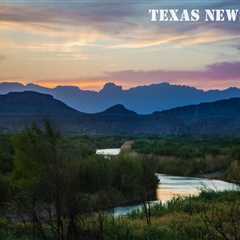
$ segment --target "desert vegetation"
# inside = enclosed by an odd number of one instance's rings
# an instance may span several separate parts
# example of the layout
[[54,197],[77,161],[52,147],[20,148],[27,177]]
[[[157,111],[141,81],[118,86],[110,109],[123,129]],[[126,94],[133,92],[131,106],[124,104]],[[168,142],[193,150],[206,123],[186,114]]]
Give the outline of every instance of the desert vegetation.
[[[186,175],[191,175],[219,170],[224,171],[224,177],[232,181],[239,182],[239,139],[221,139],[217,140],[205,139],[185,140],[178,138],[137,138],[131,149],[112,159],[108,159],[95,155],[95,149],[103,147],[117,147],[127,140],[126,137],[113,137],[63,136],[48,123],[42,129],[34,125],[19,134],[0,135],[0,239],[19,240],[43,240],[114,239],[153,239],[240,239],[240,197],[239,192],[202,192],[199,197],[176,198],[165,204],[158,203],[151,205],[150,201],[154,199],[158,181],[155,175],[156,172]],[[114,217],[114,207],[137,204],[142,204],[142,208],[126,216]],[[199,164],[195,166],[198,158]]]
[[214,137],[214,138],[205,137],[200,138],[192,137],[167,137],[163,138],[155,137],[150,138],[137,138],[133,146],[133,150],[142,156],[153,159],[158,162],[158,171],[168,174],[188,176],[197,176],[216,172],[220,173],[220,177],[232,181],[239,181],[239,175],[240,143],[240,139],[227,137],[221,138]]
[[[41,129],[35,126],[32,127],[19,134],[10,137],[2,136],[1,167],[1,180],[0,184],[1,196],[1,211],[3,222],[7,221],[12,226],[19,227],[26,236],[35,239],[56,239],[60,240],[71,239],[76,239],[80,236],[91,236],[92,234],[98,238],[103,239],[103,224],[106,212],[117,206],[133,202],[141,202],[145,205],[150,198],[154,196],[155,189],[158,182],[154,174],[156,170],[153,164],[148,164],[143,159],[129,158],[123,155],[113,161],[95,155],[92,146],[88,141],[75,141],[75,139],[64,138],[46,122],[45,128]],[[81,224],[85,224],[85,218],[97,219],[98,225],[98,231],[89,233],[86,229],[82,230]]]

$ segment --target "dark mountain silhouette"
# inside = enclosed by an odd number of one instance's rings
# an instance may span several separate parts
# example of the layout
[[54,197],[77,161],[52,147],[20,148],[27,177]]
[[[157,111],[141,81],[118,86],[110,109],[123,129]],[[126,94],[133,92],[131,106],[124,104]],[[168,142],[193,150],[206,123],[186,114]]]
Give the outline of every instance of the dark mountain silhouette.
[[121,104],[116,104],[118,105],[115,105],[102,112],[95,114],[98,116],[102,115],[105,116],[114,116],[118,117],[122,116],[127,117],[136,117],[137,115],[137,113],[133,111],[131,111],[127,109]]
[[204,91],[192,87],[172,85],[167,83],[163,83],[144,86],[140,86],[126,90],[123,90],[121,86],[118,86],[112,83],[108,83],[104,85],[103,89],[98,92],[96,91],[90,91],[82,90],[77,87],[67,86],[59,86],[52,89],[43,87],[33,84],[24,85],[17,83],[0,83],[0,94],[5,94],[9,92],[30,91],[35,91],[41,93],[49,94],[62,101],[69,106],[82,112],[93,113],[104,111],[105,109],[117,104],[121,104],[130,109],[140,114],[148,114],[156,111],[160,111],[170,109],[176,107],[202,103],[203,102],[209,102],[236,97],[240,97],[240,89],[236,88],[230,88],[223,90],[216,90]]
[[41,125],[46,120],[50,121],[64,133],[81,134],[122,135],[120,134],[131,135],[210,135],[240,135],[240,98],[233,98],[214,102],[175,108],[170,110],[167,110],[146,115],[140,115],[127,109],[122,105],[119,104],[111,107],[105,111],[93,114],[83,113],[76,110],[49,95],[32,92],[15,92],[0,96],[0,132],[11,132],[20,131],[34,122]]
[[51,116],[55,117],[67,115],[76,116],[80,115],[81,113],[69,107],[61,101],[54,99],[51,95],[41,94],[35,92],[27,91],[18,93],[12,92],[5,95],[0,95],[0,116],[3,115],[19,114],[22,115],[35,115],[51,117]]
[[55,99],[50,95],[42,94],[35,92],[28,91],[24,92],[12,92],[5,95],[0,95],[0,132],[12,132],[19,131],[33,124],[34,123],[42,125],[46,120],[50,121],[64,131],[68,131],[71,132],[75,125],[76,119],[84,115],[84,114],[67,106],[67,105],[60,101]]

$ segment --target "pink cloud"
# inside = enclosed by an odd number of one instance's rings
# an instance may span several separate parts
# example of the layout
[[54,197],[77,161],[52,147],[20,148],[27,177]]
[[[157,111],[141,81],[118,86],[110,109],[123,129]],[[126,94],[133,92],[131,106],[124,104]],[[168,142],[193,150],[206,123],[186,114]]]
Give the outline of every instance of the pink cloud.
[[45,86],[51,87],[66,83],[66,82],[70,85],[78,86],[84,89],[101,89],[103,85],[107,82],[113,82],[117,84],[122,85],[124,89],[142,85],[151,84],[155,84],[163,82],[168,82],[174,84],[191,86],[203,89],[224,89],[230,87],[240,87],[240,62],[222,62],[220,63],[216,63],[208,66],[204,69],[200,70],[191,70],[187,71],[173,70],[168,70],[138,71],[130,70],[110,72],[106,72],[105,75],[99,76],[93,77],[95,78],[82,77],[75,79],[49,79],[36,81],[34,82],[42,84]]
[[169,82],[184,81],[190,81],[194,80],[203,81],[213,81],[211,80],[217,81],[236,80],[240,80],[240,62],[222,62],[220,63],[216,63],[208,66],[204,69],[198,70],[166,70],[138,71],[130,70],[114,72],[107,72],[105,77],[109,80],[116,80],[129,82],[133,81],[134,82],[160,82],[165,81]]

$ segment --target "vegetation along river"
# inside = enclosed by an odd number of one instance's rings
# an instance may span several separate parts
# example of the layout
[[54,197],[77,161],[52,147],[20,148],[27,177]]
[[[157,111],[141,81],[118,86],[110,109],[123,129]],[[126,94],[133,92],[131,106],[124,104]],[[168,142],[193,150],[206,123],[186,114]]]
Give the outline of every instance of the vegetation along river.
[[[198,195],[201,191],[206,190],[211,191],[215,191],[240,190],[240,187],[232,183],[227,182],[219,180],[210,179],[204,178],[190,177],[174,176],[163,174],[156,173],[159,180],[158,186],[156,190],[156,196],[157,200],[153,202],[160,202],[165,203],[175,197],[181,197],[194,196]],[[134,205],[136,206],[117,207],[114,211],[114,215],[118,216],[127,214],[142,207],[139,205]],[[96,153],[101,155],[110,156],[115,156],[120,153],[120,149],[113,148],[115,149],[99,149]]]

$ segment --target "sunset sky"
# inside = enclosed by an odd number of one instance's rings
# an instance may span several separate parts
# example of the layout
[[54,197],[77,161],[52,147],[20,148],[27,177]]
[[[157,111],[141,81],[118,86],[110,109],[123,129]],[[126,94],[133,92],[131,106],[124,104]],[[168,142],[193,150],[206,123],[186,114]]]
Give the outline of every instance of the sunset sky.
[[240,87],[240,22],[232,23],[208,23],[204,22],[192,23],[168,23],[150,22],[150,17],[147,9],[154,8],[197,8],[201,9],[210,8],[224,9],[229,8],[240,8],[240,0],[221,0],[201,1],[197,0],[173,1],[155,1],[141,0],[137,1],[71,0],[8,0],[0,0],[0,82],[11,82],[34,83],[49,87],[60,85],[76,85],[83,89],[100,89],[104,83],[111,81],[126,88],[154,83],[167,82],[183,85],[188,85],[206,89],[218,88],[220,89],[232,86]]

